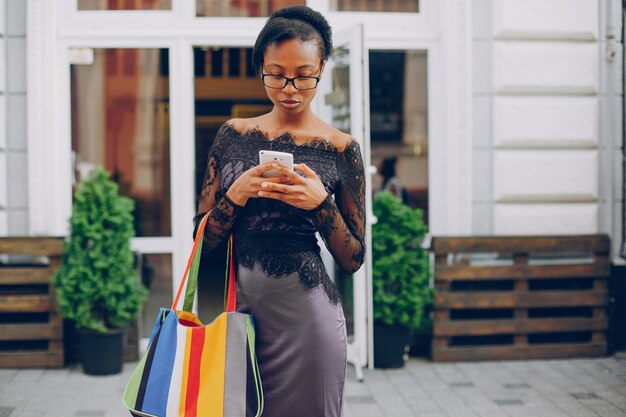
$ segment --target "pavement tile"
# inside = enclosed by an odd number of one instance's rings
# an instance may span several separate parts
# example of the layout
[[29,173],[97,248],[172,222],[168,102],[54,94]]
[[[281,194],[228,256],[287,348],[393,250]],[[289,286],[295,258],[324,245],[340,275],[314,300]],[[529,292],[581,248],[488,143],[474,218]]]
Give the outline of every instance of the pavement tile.
[[592,392],[580,392],[578,393],[572,393],[570,394],[574,399],[581,400],[600,399],[600,397],[594,393]]
[[0,406],[0,417],[11,417],[11,416],[15,410],[15,408],[13,407],[8,407]]
[[531,387],[526,383],[507,383],[503,384],[503,386],[505,389],[509,389],[513,390],[518,389],[528,389]]
[[624,411],[624,415],[626,415],[626,396],[622,394],[610,389],[605,390],[599,389],[601,390],[596,390],[597,395],[609,402],[621,410]]
[[349,404],[349,407],[353,415],[360,417],[379,417],[387,415],[379,408],[377,404]]
[[475,387],[475,384],[471,382],[452,382],[448,384],[451,388],[471,388]]
[[44,369],[25,369],[18,372],[13,376],[12,385],[31,384],[38,381],[44,373]]
[[394,387],[396,391],[400,393],[404,399],[422,399],[429,398],[428,394],[420,384],[412,377],[410,373],[406,372],[406,373],[401,375],[397,375],[390,379],[390,384]]
[[514,406],[523,405],[524,403],[522,400],[514,398],[505,398],[501,399],[495,399],[493,400],[497,405],[502,406]]
[[410,408],[415,412],[419,413],[434,412],[438,412],[442,411],[437,403],[430,399],[416,399],[407,401]]
[[14,369],[0,369],[0,381],[6,382],[10,382],[14,376],[18,373],[18,370]]
[[469,389],[465,390],[458,390],[457,393],[470,408],[480,416],[484,416],[490,414],[495,414],[499,413],[502,414],[501,408],[491,400],[482,392],[478,389]]
[[345,401],[346,401],[350,404],[372,404],[376,403],[376,401],[372,395],[346,395],[345,397]]
[[12,415],[11,413],[10,417],[44,417],[40,413],[27,410],[16,410]]
[[377,394],[375,398],[375,402],[379,404],[381,407],[385,408],[399,406],[403,408],[408,408],[404,402],[401,396],[396,394],[386,395],[379,395]]
[[608,403],[604,402],[599,402],[593,403],[586,404],[588,408],[595,412],[600,416],[605,417],[624,417],[624,412],[615,407]]
[[570,395],[563,393],[558,394],[552,395],[549,398],[552,403],[558,408],[564,412],[569,416],[574,417],[594,417],[598,415],[587,407],[574,399]]
[[449,408],[445,409],[446,414],[451,417],[481,417],[481,415],[475,413],[472,409],[465,407],[460,407],[456,408]]

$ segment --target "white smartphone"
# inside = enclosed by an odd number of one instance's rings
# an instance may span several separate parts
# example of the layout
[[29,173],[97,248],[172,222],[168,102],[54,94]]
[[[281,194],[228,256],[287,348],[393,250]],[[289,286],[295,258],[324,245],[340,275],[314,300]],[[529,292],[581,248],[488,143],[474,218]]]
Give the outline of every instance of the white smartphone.
[[[293,154],[284,152],[273,151],[265,150],[261,150],[259,153],[259,157],[260,165],[270,162],[276,162],[286,167],[291,170],[293,170]],[[281,176],[280,171],[273,169],[266,172],[262,176],[266,178],[275,177]]]

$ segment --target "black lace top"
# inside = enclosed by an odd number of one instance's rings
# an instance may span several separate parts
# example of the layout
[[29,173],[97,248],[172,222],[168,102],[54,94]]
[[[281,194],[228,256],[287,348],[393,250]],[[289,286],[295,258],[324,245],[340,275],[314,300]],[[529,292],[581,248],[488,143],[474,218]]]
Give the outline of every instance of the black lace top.
[[[310,289],[322,284],[332,302],[339,302],[339,295],[328,275],[320,256],[315,233],[319,232],[331,254],[341,267],[350,272],[357,271],[364,261],[365,247],[364,239],[365,229],[365,189],[363,161],[358,143],[353,138],[345,149],[339,150],[330,142],[324,139],[318,139],[302,144],[297,144],[289,132],[271,140],[257,128],[240,133],[228,122],[220,127],[208,157],[207,170],[202,188],[199,215],[194,218],[196,228],[203,214],[214,208],[207,222],[204,247],[215,248],[230,232],[234,232],[235,252],[235,261],[251,268],[256,260],[268,275],[275,278],[297,271],[302,282]],[[277,200],[265,198],[250,198],[244,207],[235,205],[226,195],[226,191],[241,174],[259,163],[259,150],[271,150],[294,153],[294,163],[306,163],[319,177],[330,195],[314,210],[300,209]]]

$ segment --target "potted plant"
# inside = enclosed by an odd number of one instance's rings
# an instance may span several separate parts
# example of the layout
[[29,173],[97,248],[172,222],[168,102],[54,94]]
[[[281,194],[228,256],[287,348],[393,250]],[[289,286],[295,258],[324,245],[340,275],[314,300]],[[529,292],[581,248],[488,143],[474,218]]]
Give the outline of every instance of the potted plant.
[[64,243],[62,264],[53,277],[53,283],[60,312],[62,316],[73,321],[79,333],[81,357],[85,373],[95,375],[115,374],[121,372],[123,353],[123,329],[142,307],[148,292],[140,282],[134,268],[133,254],[130,248],[130,239],[134,236],[133,217],[134,202],[129,198],[119,195],[117,184],[111,180],[108,173],[98,168],[92,176],[80,184],[75,194],[70,225],[70,235]]
[[425,314],[426,307],[432,304],[433,292],[429,284],[430,276],[429,255],[427,250],[422,248],[421,244],[427,232],[427,227],[423,221],[423,211],[419,209],[412,209],[388,191],[382,191],[373,203],[373,211],[378,220],[372,227],[373,275],[374,339],[374,366],[384,368],[403,366],[410,338],[409,333],[430,328],[430,320]]

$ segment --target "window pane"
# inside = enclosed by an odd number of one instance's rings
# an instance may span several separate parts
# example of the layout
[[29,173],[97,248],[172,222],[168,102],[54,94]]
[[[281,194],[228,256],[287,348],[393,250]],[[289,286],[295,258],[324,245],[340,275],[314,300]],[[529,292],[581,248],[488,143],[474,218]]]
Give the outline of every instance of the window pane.
[[78,10],[172,10],[172,0],[78,0]]
[[334,49],[332,59],[334,64],[332,72],[332,80],[333,90],[330,95],[325,98],[326,102],[332,106],[332,125],[336,128],[346,133],[351,134],[350,93],[350,53],[349,49],[339,47]]
[[[222,48],[218,46],[203,46],[194,48],[195,90],[195,169],[196,197],[200,197],[200,191],[206,171],[209,150],[222,123],[234,117],[254,117],[271,111],[272,105],[268,98],[260,78],[255,75],[251,65],[251,48]],[[221,245],[209,252],[204,254],[200,265],[198,287],[198,315],[204,323],[209,323],[224,309],[223,300],[227,239]],[[198,201],[194,203],[197,208]]]
[[121,193],[135,200],[135,226],[137,237],[171,236],[169,126],[169,83],[167,59],[167,50],[153,49],[86,49],[74,54],[75,63],[71,64],[72,149],[75,155],[74,167],[77,180],[84,178],[97,166],[105,168],[119,184]]
[[139,257],[139,266],[141,273],[141,279],[143,283],[149,290],[149,295],[140,316],[140,325],[139,334],[141,338],[146,338],[150,337],[153,325],[158,312],[161,307],[167,307],[171,306],[173,299],[172,278],[172,258],[171,254],[145,254]]
[[255,75],[251,65],[251,48],[223,48],[216,46],[203,46],[194,48],[195,119],[196,133],[195,141],[196,157],[195,165],[196,191],[195,197],[199,197],[203,180],[206,172],[208,152],[221,124],[234,117],[254,117],[271,111],[272,105],[268,98],[260,78]]
[[271,15],[274,11],[288,6],[297,5],[306,5],[306,0],[196,0],[196,15],[200,17],[207,16],[253,17],[262,17]]
[[373,187],[375,194],[382,188],[394,190],[398,183],[404,191],[399,190],[402,198],[409,206],[423,208],[426,222],[428,224],[428,126],[427,53],[423,51],[370,51],[369,55],[371,157],[372,164],[378,167],[378,173],[373,180]]
[[330,10],[335,11],[347,11],[370,12],[408,12],[415,13],[419,12],[419,0],[330,0]]

